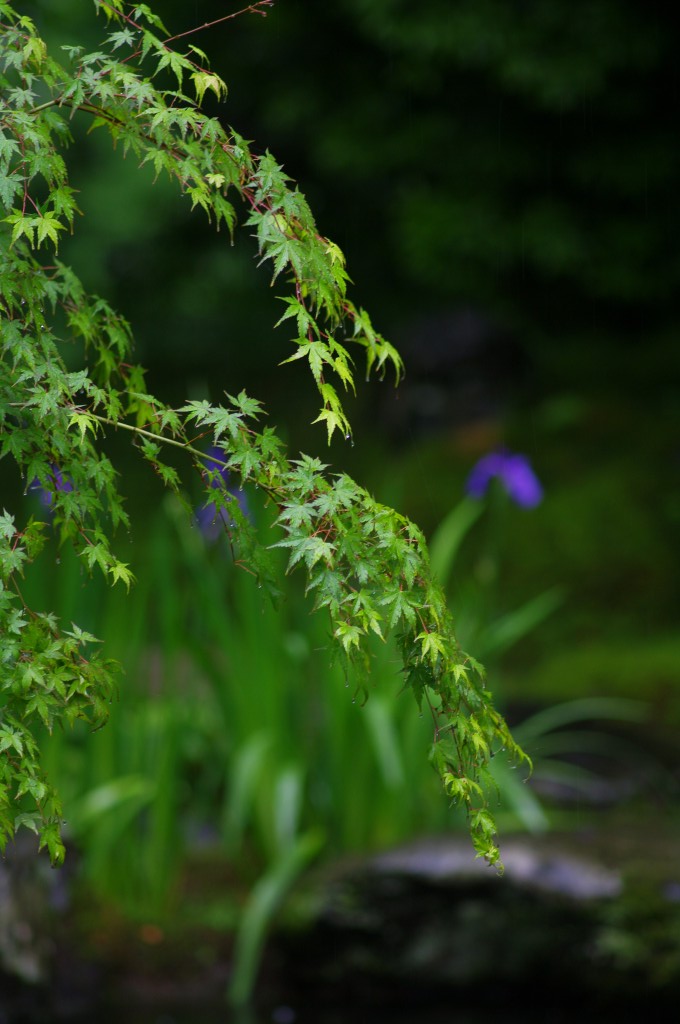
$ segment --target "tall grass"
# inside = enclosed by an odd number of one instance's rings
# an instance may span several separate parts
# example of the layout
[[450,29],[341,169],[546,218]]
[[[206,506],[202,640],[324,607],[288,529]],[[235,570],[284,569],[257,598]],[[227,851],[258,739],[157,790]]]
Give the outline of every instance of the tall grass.
[[[33,607],[57,607],[64,620],[73,620],[102,638],[109,653],[123,665],[120,701],[112,706],[110,723],[95,735],[78,728],[70,735],[58,732],[44,740],[45,763],[63,795],[68,834],[82,851],[83,872],[92,887],[134,917],[167,916],[177,908],[176,884],[188,856],[206,842],[223,853],[249,897],[227,920],[238,927],[233,997],[240,1002],[249,995],[269,920],[297,875],[321,851],[328,855],[384,846],[415,835],[454,828],[463,822],[448,805],[427,759],[432,723],[419,713],[409,692],[404,692],[394,649],[375,640],[369,698],[364,705],[339,666],[333,664],[324,618],[313,614],[294,578],[288,581],[280,607],[275,609],[251,577],[233,564],[227,543],[209,545],[176,499],[168,496],[130,552],[139,582],[128,596],[84,578],[73,554],[63,550],[54,575],[28,578],[25,592]],[[460,618],[477,651],[498,654],[530,630],[555,608],[561,597],[552,591],[505,615],[486,620],[471,604]],[[499,757],[494,760],[504,823],[538,830],[548,826],[546,812],[534,794]],[[458,550],[483,507],[466,500],[446,518],[432,540],[432,565],[442,580],[448,579]],[[526,724],[527,747],[586,713],[613,718],[615,708],[592,705]]]
[[203,837],[218,842],[251,883],[311,828],[322,831],[328,852],[370,849],[421,831],[451,827],[452,817],[427,758],[432,728],[403,689],[393,649],[376,641],[370,698],[362,707],[353,684],[332,661],[324,619],[310,615],[304,596],[292,580],[277,610],[248,574],[233,566],[227,546],[209,546],[176,501],[170,497],[149,524],[148,538],[134,559],[139,582],[129,595],[99,588],[96,582],[84,579],[74,558],[65,549],[53,579],[35,578],[26,582],[31,601],[38,606],[52,600],[66,621],[72,619],[92,629],[123,667],[120,702],[112,706],[110,723],[100,732],[56,733],[45,742],[46,765],[63,793],[68,831],[84,850],[84,870],[96,885],[134,913],[160,912],[172,897],[172,881],[188,849]]

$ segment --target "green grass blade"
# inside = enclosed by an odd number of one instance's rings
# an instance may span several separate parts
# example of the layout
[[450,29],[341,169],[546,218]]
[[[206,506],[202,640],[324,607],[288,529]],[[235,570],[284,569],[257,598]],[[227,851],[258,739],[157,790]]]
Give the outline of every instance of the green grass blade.
[[478,639],[477,654],[482,658],[486,658],[489,654],[498,655],[509,649],[538,626],[563,603],[564,593],[561,587],[554,587],[530,600],[517,609],[502,616],[483,630]]
[[254,887],[245,907],[236,937],[234,956],[234,967],[229,990],[229,1002],[235,1006],[241,1006],[247,1003],[251,997],[265,942],[267,931],[276,913],[297,877],[319,852],[325,840],[323,833],[317,829],[310,829],[298,838],[294,843],[260,879]]
[[565,727],[573,723],[596,719],[614,721],[642,721],[648,712],[648,707],[644,702],[625,698],[594,697],[577,699],[543,709],[525,720],[514,730],[520,744],[525,745],[529,740],[543,736],[545,733]]
[[450,575],[454,561],[463,540],[473,525],[479,518],[484,508],[484,503],[468,498],[464,498],[448,513],[435,530],[429,542],[430,564],[435,575],[439,580],[442,586],[445,586]]

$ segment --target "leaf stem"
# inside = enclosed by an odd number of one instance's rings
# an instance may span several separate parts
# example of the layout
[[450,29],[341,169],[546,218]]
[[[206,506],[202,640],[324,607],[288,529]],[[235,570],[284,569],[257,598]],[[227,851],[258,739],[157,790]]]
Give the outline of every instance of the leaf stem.
[[143,428],[105,417],[88,411],[88,414],[94,419],[103,424],[127,430],[136,434],[144,436],[152,440],[176,447],[195,455],[200,458],[205,459],[220,465],[224,468],[227,468],[227,463],[196,448],[188,442],[181,442],[162,434],[156,434]]

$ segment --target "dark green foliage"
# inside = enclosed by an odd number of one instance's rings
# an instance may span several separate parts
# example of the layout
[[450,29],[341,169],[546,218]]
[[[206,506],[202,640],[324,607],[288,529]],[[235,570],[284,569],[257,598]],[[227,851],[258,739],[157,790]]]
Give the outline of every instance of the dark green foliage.
[[[596,0],[577,16],[565,0],[533,0],[521,5],[431,0],[415,5],[399,0],[340,0],[309,17],[302,4],[281,4],[263,29],[246,20],[241,25],[238,58],[245,63],[256,54],[282,83],[274,94],[265,80],[235,99],[296,175],[315,182],[332,232],[341,239],[355,274],[371,289],[371,307],[396,326],[423,309],[469,305],[494,315],[516,334],[550,392],[557,386],[611,390],[624,384],[632,400],[639,394],[640,373],[657,386],[659,358],[677,364],[667,326],[677,324],[675,293],[678,205],[676,185],[674,24],[671,9],[656,2],[643,7],[631,0]],[[324,43],[331,37],[342,54],[341,79],[327,72]],[[291,52],[306,54],[285,76]],[[346,205],[352,202],[353,220],[346,224]],[[643,338],[647,359],[638,359]]]
[[[217,228],[235,229],[237,200],[245,206],[257,239],[260,263],[270,263],[273,281],[286,280],[285,311],[279,323],[295,323],[293,361],[307,361],[322,403],[316,422],[325,423],[328,440],[352,432],[337,386],[354,389],[352,346],[364,349],[367,372],[403,371],[399,354],[373,328],[368,314],[349,300],[343,253],[318,231],[306,201],[269,153],[258,157],[241,137],[204,113],[200,105],[207,92],[222,100],[227,88],[195,47],[182,54],[163,41],[164,27],[146,5],[96,2],[110,29],[100,51],[66,47],[67,66],[50,56],[32,21],[0,2],[1,178],[5,214],[0,227],[1,288],[0,455],[11,455],[28,487],[34,482],[51,495],[52,525],[62,542],[71,542],[88,570],[99,569],[110,583],[133,584],[133,570],[116,556],[112,543],[114,528],[128,523],[113,465],[105,453],[107,431],[125,431],[165,485],[180,493],[180,473],[163,452],[180,448],[188,466],[204,475],[207,498],[223,516],[236,561],[274,592],[269,546],[288,548],[290,569],[303,566],[315,608],[328,614],[339,657],[360,674],[368,670],[367,639],[396,631],[404,663],[405,683],[432,715],[434,730],[432,760],[450,797],[466,806],[475,849],[493,864],[498,860],[494,826],[485,802],[486,765],[496,745],[520,754],[484,688],[482,669],[457,644],[442,590],[432,577],[422,533],[402,515],[377,503],[345,474],[331,475],[317,458],[289,459],[273,428],[256,429],[263,407],[243,392],[220,405],[195,400],[173,409],[145,390],[143,370],[130,364],[132,341],[129,325],[101,299],[89,295],[57,255],[60,233],[73,230],[76,207],[63,154],[72,132],[103,127],[119,150],[168,178]],[[97,726],[104,721],[113,683],[110,664],[85,654],[95,639],[77,628],[60,632],[54,617],[36,614],[22,604],[19,580],[24,562],[37,554],[41,534],[35,523],[19,529],[7,512],[3,518],[2,661],[3,836],[26,824],[37,829],[55,861],[61,857],[58,799],[41,776],[33,719],[49,728],[85,715]],[[208,439],[223,452],[221,466],[261,489],[277,509],[283,538],[272,545],[258,537],[227,489],[216,487],[215,465],[197,445]],[[18,800],[24,796],[35,809],[24,812]]]
[[[60,832],[61,807],[58,795],[44,778],[40,769],[39,747],[34,732],[39,722],[51,732],[55,722],[72,725],[77,718],[86,718],[96,729],[106,721],[113,688],[112,664],[90,649],[97,639],[74,624],[70,630],[61,630],[54,615],[32,612],[23,602],[16,580],[25,563],[36,557],[44,541],[42,523],[30,521],[22,534],[17,531],[12,517],[6,513],[0,515],[0,622],[2,626],[2,655],[0,659],[0,692],[4,696],[0,719],[0,849],[4,850],[8,839],[20,825],[39,833],[41,847],[46,846],[54,863],[61,863],[64,853]],[[21,810],[22,798],[35,806],[35,810]]]

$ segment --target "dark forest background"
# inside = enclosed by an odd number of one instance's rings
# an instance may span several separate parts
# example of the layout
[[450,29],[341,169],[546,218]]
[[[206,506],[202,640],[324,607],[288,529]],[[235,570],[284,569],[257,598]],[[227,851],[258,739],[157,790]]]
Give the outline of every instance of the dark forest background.
[[[246,390],[263,403],[291,452],[317,455],[417,522],[430,540],[452,509],[462,508],[469,526],[447,582],[457,636],[486,666],[494,700],[537,764],[528,787],[496,758],[501,831],[608,827],[620,819],[640,838],[645,872],[661,826],[677,830],[680,706],[680,344],[680,211],[678,125],[680,82],[675,11],[657,0],[419,0],[277,0],[265,16],[248,12],[175,41],[203,49],[230,89],[226,104],[206,106],[260,151],[269,149],[309,199],[320,230],[345,252],[355,300],[405,356],[405,381],[366,381],[346,403],[355,438],[326,445],[313,383],[299,361],[279,366],[292,352],[287,324],[273,328],[284,309],[258,260],[244,208],[233,240],[216,232],[171,184],[111,150],[110,139],[74,116],[69,168],[83,215],[58,255],[130,321],[151,392],[172,405]],[[277,613],[233,562],[227,542],[208,543],[124,438],[111,431],[104,441],[120,472],[133,527],[118,543],[139,579],[129,594],[88,579],[72,553],[50,546],[26,584],[27,603],[90,629],[123,665],[121,697],[105,730],[45,736],[44,763],[61,790],[86,920],[103,897],[115,909],[86,946],[134,959],[142,946],[116,939],[119,907],[132,919],[190,930],[193,921],[232,934],[259,879],[290,885],[290,851],[322,849],[327,859],[455,826],[427,759],[432,723],[399,697],[403,681],[386,645],[373,660],[371,697],[363,708],[339,668],[329,664],[327,627],[288,577]],[[535,508],[517,508],[497,486],[480,507],[460,506],[469,473],[480,458],[503,447],[528,457],[544,489],[544,500]],[[106,20],[85,0],[27,0],[21,5],[53,48],[74,43],[94,51],[107,33]],[[677,931],[656,931],[652,888],[640,887],[630,921],[634,942],[618,945],[627,969],[647,957],[658,977],[677,976]],[[152,5],[174,37],[238,11],[239,0],[156,0]],[[50,518],[38,496],[5,460],[0,464],[0,508]],[[259,525],[269,522],[261,494],[245,493]],[[198,481],[185,480],[190,505],[201,501]],[[203,956],[191,937],[181,956]],[[678,897],[675,873],[664,900]]]
[[[376,328],[401,348],[408,368],[402,387],[371,381],[349,405],[357,427],[354,447],[336,442],[329,454],[316,426],[314,394],[298,365],[277,366],[290,352],[285,328],[271,329],[282,309],[257,264],[248,229],[238,228],[234,244],[211,230],[163,180],[149,188],[151,172],[111,156],[105,137],[77,135],[74,182],[86,220],[62,249],[92,290],[106,295],[132,324],[151,389],[168,400],[211,397],[243,387],[264,401],[292,447],[321,455],[415,519],[429,534],[462,493],[465,477],[476,460],[499,445],[528,454],[546,490],[545,502],[534,514],[512,509],[505,525],[502,587],[508,605],[558,583],[568,596],[560,611],[512,652],[507,668],[519,687],[538,687],[545,696],[606,692],[655,695],[662,702],[674,695],[680,664],[677,531],[680,520],[679,365],[677,283],[680,270],[677,121],[680,87],[672,12],[658,2],[535,0],[510,5],[496,0],[337,0],[332,5],[279,0],[265,17],[248,13],[185,38],[205,51],[230,88],[228,102],[214,112],[261,150],[270,149],[310,200],[320,229],[345,251],[356,299],[370,311]],[[25,3],[53,45],[77,41],[96,46],[105,26],[82,0]],[[224,2],[160,0],[155,6],[173,36],[230,13]],[[151,499],[140,478],[130,497],[143,510]]]

